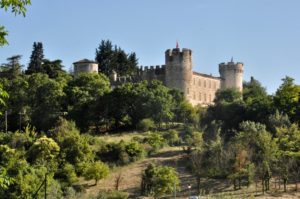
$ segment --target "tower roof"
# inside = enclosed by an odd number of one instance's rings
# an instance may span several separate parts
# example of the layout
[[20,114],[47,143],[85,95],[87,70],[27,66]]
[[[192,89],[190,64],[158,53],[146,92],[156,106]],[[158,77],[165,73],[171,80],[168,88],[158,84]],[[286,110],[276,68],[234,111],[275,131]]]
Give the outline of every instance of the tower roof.
[[92,60],[87,59],[84,59],[77,61],[72,64],[85,63],[93,63],[97,64],[97,62]]

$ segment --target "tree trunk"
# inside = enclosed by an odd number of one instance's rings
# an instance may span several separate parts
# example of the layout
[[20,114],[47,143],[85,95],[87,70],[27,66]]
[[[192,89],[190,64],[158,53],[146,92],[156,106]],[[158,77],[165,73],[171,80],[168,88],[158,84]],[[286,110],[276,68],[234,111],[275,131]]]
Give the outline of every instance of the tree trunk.
[[265,192],[265,181],[266,180],[262,179],[262,194],[266,193]]
[[199,196],[200,194],[200,186],[201,178],[198,174],[197,179],[197,192]]
[[288,191],[287,190],[287,186],[286,188],[287,183],[287,179],[285,178],[283,179],[284,183],[284,192]]
[[241,188],[241,178],[239,176],[238,180],[238,184],[240,190]]

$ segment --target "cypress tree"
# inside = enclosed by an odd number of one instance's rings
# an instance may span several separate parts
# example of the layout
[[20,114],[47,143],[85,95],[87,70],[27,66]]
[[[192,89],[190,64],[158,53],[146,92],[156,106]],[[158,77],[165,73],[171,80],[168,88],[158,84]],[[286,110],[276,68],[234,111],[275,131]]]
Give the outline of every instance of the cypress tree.
[[34,42],[33,46],[33,50],[30,58],[30,62],[26,71],[25,72],[26,74],[39,73],[43,73],[45,72],[43,66],[44,53],[43,52],[43,44],[40,42]]

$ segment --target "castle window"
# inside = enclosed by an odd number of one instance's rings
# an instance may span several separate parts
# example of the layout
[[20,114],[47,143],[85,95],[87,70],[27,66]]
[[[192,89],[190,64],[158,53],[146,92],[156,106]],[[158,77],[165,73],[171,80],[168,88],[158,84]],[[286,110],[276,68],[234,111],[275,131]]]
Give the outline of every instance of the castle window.
[[200,92],[199,95],[199,101],[203,100],[201,99],[202,97]]
[[204,88],[206,88],[206,80],[204,80]]
[[211,88],[211,81],[209,79],[209,88]]
[[216,82],[214,82],[214,89],[216,89]]
[[195,85],[195,77],[193,80],[193,84]]
[[193,98],[195,101],[196,96],[195,98],[195,92],[193,92]]
[[198,83],[199,87],[201,87],[201,80],[200,78]]
[[213,101],[211,99],[211,94],[209,94],[209,102]]
[[204,102],[206,102],[206,94],[204,94]]

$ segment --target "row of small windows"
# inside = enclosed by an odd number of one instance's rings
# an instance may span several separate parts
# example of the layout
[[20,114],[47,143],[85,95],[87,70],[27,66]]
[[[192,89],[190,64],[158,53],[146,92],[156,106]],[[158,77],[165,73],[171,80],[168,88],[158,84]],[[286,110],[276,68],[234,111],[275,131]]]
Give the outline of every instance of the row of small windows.
[[[203,93],[199,92],[198,96],[197,97],[196,92],[193,92],[193,100],[196,100],[206,102],[212,102],[213,100],[213,98],[211,94]],[[189,88],[187,88],[187,94],[189,94]]]
[[[207,80],[203,80],[203,86],[205,89],[208,85],[208,89],[209,88],[217,89],[217,85],[216,81]],[[202,86],[202,82],[201,79],[197,79],[199,80],[197,81],[196,78],[193,78],[193,85],[196,85],[196,81],[197,83],[198,82],[198,86],[200,87]]]

